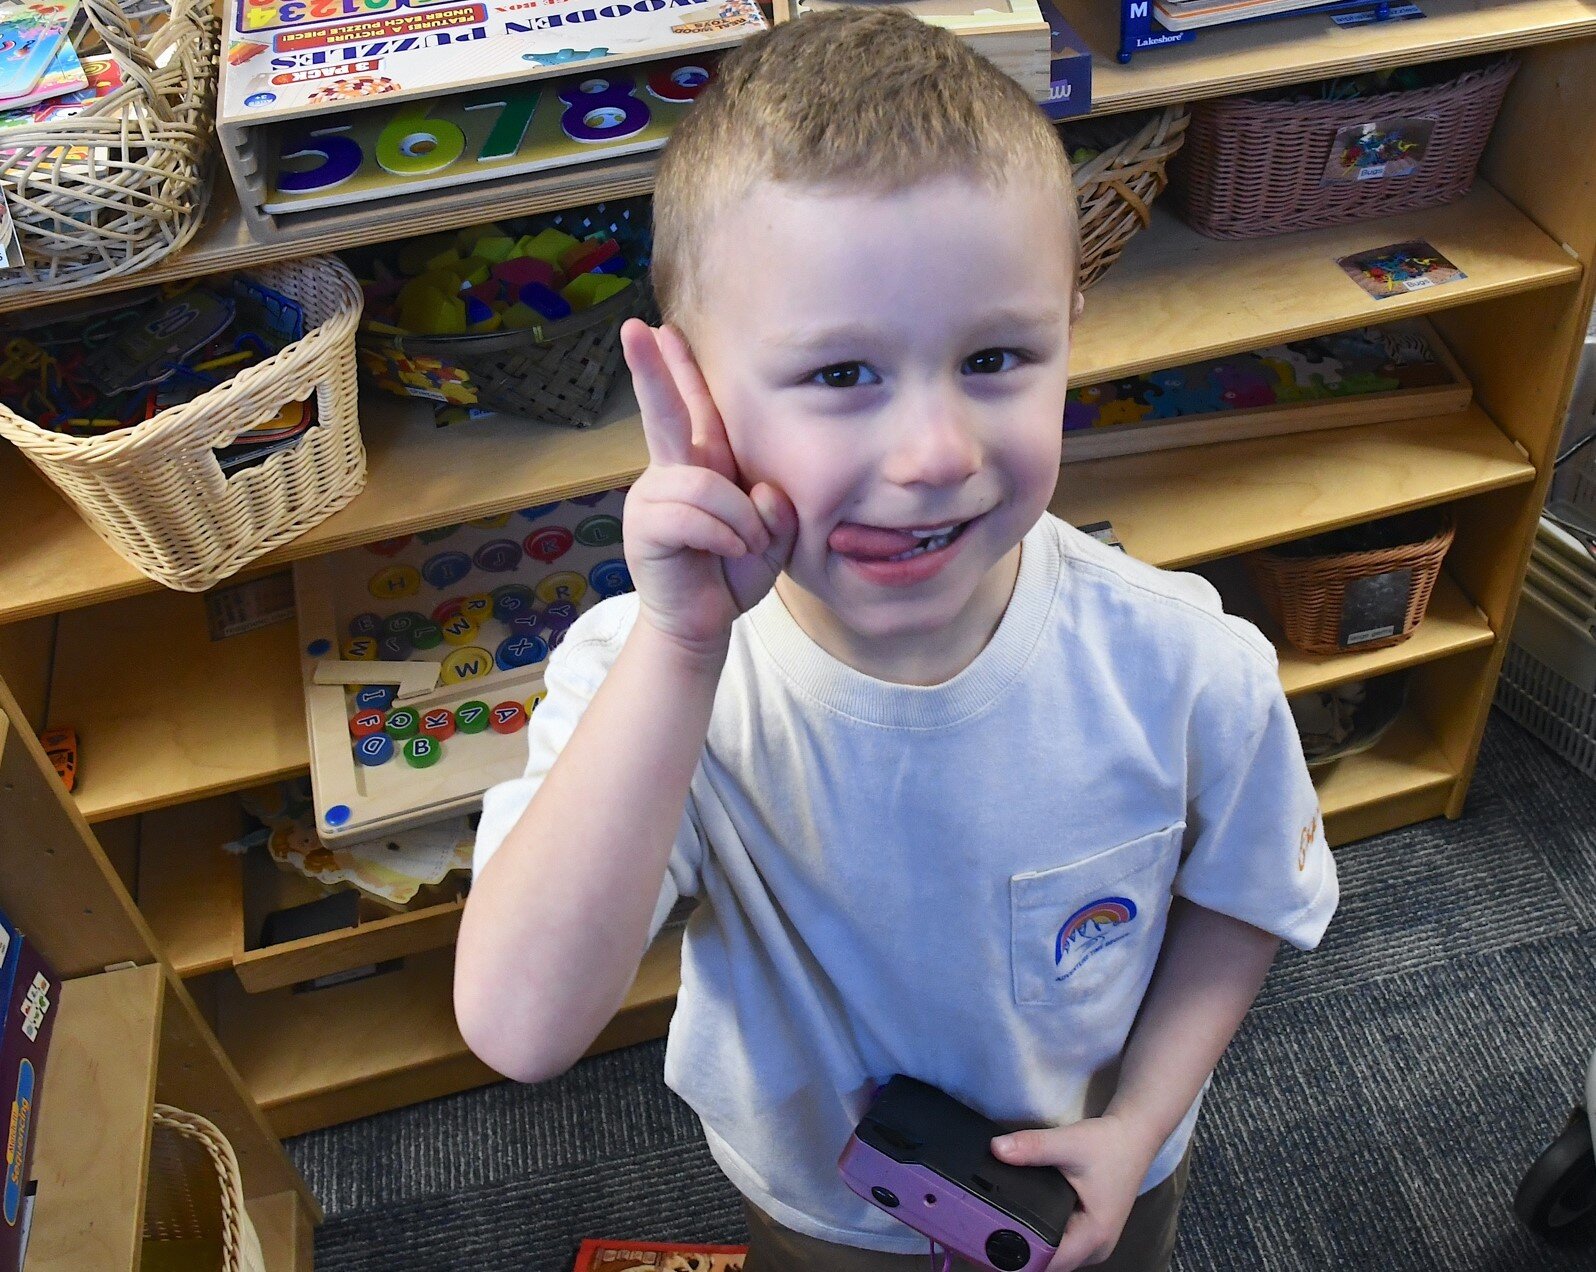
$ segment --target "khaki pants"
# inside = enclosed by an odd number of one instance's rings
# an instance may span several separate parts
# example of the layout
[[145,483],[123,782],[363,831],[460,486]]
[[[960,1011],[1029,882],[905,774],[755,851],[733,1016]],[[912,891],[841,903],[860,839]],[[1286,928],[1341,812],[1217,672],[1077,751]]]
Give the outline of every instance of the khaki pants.
[[[905,1255],[878,1252],[830,1243],[785,1229],[745,1199],[744,1207],[750,1232],[749,1252],[742,1272],[925,1272],[931,1265],[927,1254]],[[1105,1262],[1093,1266],[1097,1272],[1166,1272],[1175,1242],[1180,1209],[1189,1172],[1189,1152],[1171,1176],[1136,1200],[1114,1252]],[[953,1260],[955,1272],[975,1272],[975,1266],[961,1259]]]

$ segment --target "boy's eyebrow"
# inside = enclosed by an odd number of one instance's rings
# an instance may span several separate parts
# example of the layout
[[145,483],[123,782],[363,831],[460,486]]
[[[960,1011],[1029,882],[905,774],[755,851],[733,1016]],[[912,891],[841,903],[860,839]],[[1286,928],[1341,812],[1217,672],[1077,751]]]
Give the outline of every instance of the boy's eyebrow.
[[[760,336],[761,343],[786,349],[799,348],[831,348],[878,341],[882,334],[880,328],[866,323],[842,323],[833,325],[794,328]],[[1050,306],[1034,309],[1004,307],[972,314],[965,329],[975,333],[997,330],[1027,330],[1044,334],[1065,324],[1063,307]]]

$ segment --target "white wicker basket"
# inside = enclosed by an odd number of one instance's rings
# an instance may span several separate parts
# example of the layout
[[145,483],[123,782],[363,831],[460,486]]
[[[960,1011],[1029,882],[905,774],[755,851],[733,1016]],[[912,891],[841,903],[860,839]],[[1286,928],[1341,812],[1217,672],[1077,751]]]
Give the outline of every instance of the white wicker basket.
[[71,283],[143,269],[188,242],[198,230],[208,201],[220,27],[217,5],[198,0],[82,0],[91,38],[80,40],[79,53],[113,55],[122,69],[123,86],[70,115],[9,130],[0,160],[0,181],[14,217],[24,258],[21,266],[0,273],[0,291]]
[[[201,591],[330,516],[358,493],[365,481],[365,456],[358,425],[355,340],[363,295],[349,270],[333,257],[320,257],[252,269],[252,275],[303,305],[309,330],[304,338],[188,403],[165,410],[135,426],[96,436],[69,436],[39,426],[0,405],[0,436],[16,444],[112,548],[150,578],[176,590]],[[263,463],[224,475],[213,450],[315,393],[318,421],[292,446],[271,455]]]
[[[245,1208],[240,1169],[233,1148],[217,1127],[207,1119],[163,1104],[155,1104],[143,1230],[146,1255],[143,1263],[195,1263],[202,1258],[221,1272],[267,1272],[259,1238]],[[179,1258],[172,1260],[161,1259],[163,1245]]]

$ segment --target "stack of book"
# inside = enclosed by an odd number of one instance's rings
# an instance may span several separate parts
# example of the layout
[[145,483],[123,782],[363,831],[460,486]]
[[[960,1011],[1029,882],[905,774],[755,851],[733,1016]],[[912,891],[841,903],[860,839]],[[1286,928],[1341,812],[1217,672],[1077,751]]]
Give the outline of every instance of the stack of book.
[[121,85],[121,72],[114,59],[103,56],[80,59],[70,36],[78,0],[0,0],[0,133],[77,114],[89,102],[109,94]]
[[1274,16],[1322,5],[1326,0],[1154,0],[1153,8],[1158,22],[1171,31],[1182,31],[1267,16]]

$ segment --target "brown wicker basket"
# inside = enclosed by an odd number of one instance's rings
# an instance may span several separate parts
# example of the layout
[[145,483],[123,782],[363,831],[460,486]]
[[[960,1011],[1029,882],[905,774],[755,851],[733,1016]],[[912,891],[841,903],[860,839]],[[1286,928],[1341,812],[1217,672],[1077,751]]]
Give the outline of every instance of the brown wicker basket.
[[1150,205],[1167,184],[1167,165],[1183,144],[1189,116],[1185,106],[1173,105],[1164,108],[1063,125],[1059,132],[1071,153],[1082,146],[1099,152],[1074,167],[1081,244],[1079,287],[1088,288],[1117,260],[1131,236],[1150,223]]
[[178,1269],[203,1269],[219,1272],[265,1272],[266,1266],[258,1236],[245,1208],[239,1166],[232,1146],[213,1123],[202,1117],[162,1104],[155,1104],[143,1225],[142,1268],[147,1272],[174,1272]]
[[0,273],[0,291],[68,283],[140,270],[188,242],[200,225],[209,194],[209,151],[215,98],[220,23],[216,6],[204,0],[130,0],[125,9],[112,0],[82,0],[86,18],[122,69],[123,86],[73,115],[6,131],[0,158],[0,181],[17,227],[24,266]]
[[[1347,100],[1296,101],[1235,97],[1203,102],[1194,107],[1183,156],[1175,166],[1174,177],[1184,217],[1200,232],[1214,238],[1243,238],[1279,234],[1411,211],[1453,201],[1467,194],[1504,94],[1518,66],[1511,56],[1462,71],[1444,84]],[[1418,169],[1406,175],[1366,181],[1325,182],[1325,173],[1339,132],[1368,123],[1400,119],[1434,120]]]
[[[257,557],[306,531],[349,502],[364,485],[366,467],[357,411],[355,335],[362,304],[361,290],[345,266],[334,258],[323,257],[254,268],[250,274],[304,306],[307,334],[275,355],[182,405],[169,408],[134,426],[95,436],[72,436],[41,427],[0,404],[0,437],[16,444],[110,546],[143,573],[171,589],[202,591]],[[317,421],[293,444],[255,466],[224,474],[214,450],[314,393]]]
[[[1380,648],[1400,643],[1410,636],[1423,617],[1455,530],[1451,513],[1444,511],[1409,514],[1380,523],[1413,539],[1399,546],[1372,550],[1313,555],[1294,554],[1289,547],[1249,553],[1244,560],[1253,585],[1292,646],[1312,654],[1331,654]],[[1342,634],[1347,587],[1355,581],[1403,569],[1412,571],[1403,625],[1388,636],[1343,641]]]

